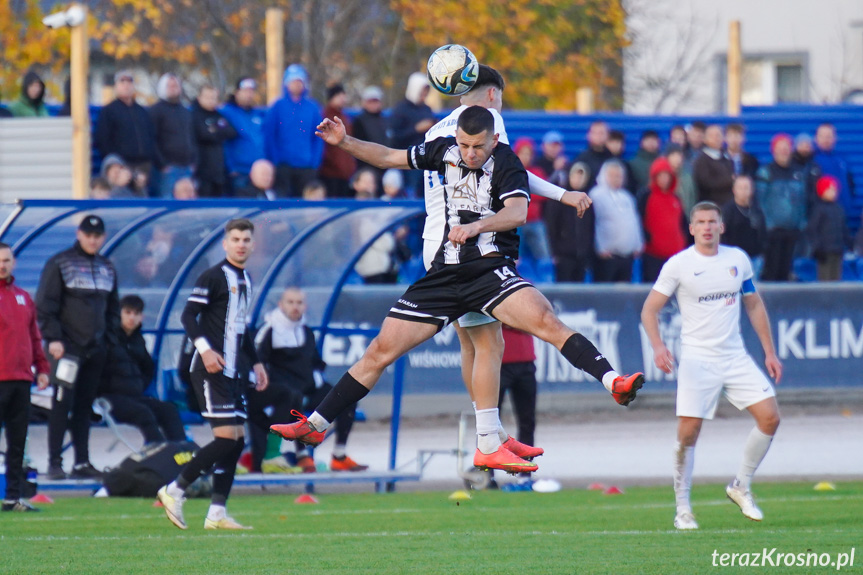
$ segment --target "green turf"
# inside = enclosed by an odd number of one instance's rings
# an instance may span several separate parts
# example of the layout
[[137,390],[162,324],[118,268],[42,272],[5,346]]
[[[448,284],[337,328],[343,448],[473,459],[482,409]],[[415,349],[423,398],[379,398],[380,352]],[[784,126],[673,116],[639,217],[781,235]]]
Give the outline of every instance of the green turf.
[[[295,494],[232,497],[229,507],[236,520],[255,526],[252,532],[215,532],[202,530],[207,501],[193,500],[186,504],[187,532],[174,528],[150,500],[120,499],[59,498],[41,514],[0,514],[0,573],[33,575],[59,573],[144,575],[333,573],[392,574],[442,574],[701,573],[745,573],[759,568],[713,567],[712,551],[744,553],[776,548],[778,553],[831,553],[831,560],[855,547],[855,564],[843,572],[863,572],[863,482],[837,484],[837,491],[815,492],[810,484],[758,484],[756,494],[767,519],[759,524],[745,519],[725,497],[722,485],[697,485],[692,496],[701,531],[678,533],[671,527],[674,511],[671,488],[629,488],[624,495],[604,495],[597,491],[565,490],[554,494],[481,492],[458,505],[441,492],[320,495],[318,505],[295,505]],[[819,573],[836,572],[835,567],[769,567],[768,572]]]

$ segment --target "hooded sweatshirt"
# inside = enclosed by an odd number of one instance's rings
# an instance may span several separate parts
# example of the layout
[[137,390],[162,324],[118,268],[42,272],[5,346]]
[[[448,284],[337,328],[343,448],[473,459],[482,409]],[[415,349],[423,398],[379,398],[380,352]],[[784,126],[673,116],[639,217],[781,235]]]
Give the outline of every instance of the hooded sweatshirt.
[[623,162],[615,162],[623,172],[623,185],[619,188],[612,188],[608,182],[608,171],[613,162],[606,162],[602,167],[597,177],[597,184],[589,193],[595,218],[595,248],[598,253],[609,253],[616,256],[629,257],[643,249],[644,241],[635,200],[625,186],[626,171]]
[[[317,169],[321,164],[323,149],[323,141],[315,135],[316,126],[323,120],[320,106],[308,96],[308,76],[302,65],[292,64],[286,69],[283,79],[283,97],[274,103],[265,116],[263,127],[265,156],[270,161],[277,166],[281,164],[296,168]],[[294,100],[288,91],[287,86],[294,79],[302,80],[305,88],[298,100]]]
[[[646,242],[644,253],[659,259],[666,259],[685,248],[687,243],[684,233],[686,218],[680,201],[675,192],[677,179],[670,164],[664,157],[660,157],[652,164],[650,172],[650,185],[639,194],[638,204],[641,215]],[[671,176],[671,184],[667,190],[662,190],[656,182],[658,174],[662,172],[668,172]]]
[[433,112],[429,106],[425,104],[422,97],[424,88],[428,86],[428,79],[423,73],[413,73],[409,77],[404,99],[393,108],[390,120],[393,147],[397,149],[406,149],[411,146],[423,143],[425,134],[416,130],[416,124],[426,119],[435,120]]
[[[21,95],[17,101],[10,104],[9,109],[13,116],[18,117],[48,117],[49,113],[43,102],[45,91],[45,84],[36,72],[30,71],[24,77],[21,88]],[[28,87],[36,82],[42,87],[36,98],[30,98],[27,91]]]

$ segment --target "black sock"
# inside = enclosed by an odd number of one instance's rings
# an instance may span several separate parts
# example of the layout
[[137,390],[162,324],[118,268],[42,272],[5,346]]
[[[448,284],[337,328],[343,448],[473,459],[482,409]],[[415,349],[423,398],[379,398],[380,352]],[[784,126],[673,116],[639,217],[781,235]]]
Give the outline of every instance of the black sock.
[[575,333],[567,340],[560,351],[569,362],[574,366],[586,372],[602,383],[603,374],[613,370],[610,364],[589,340],[579,333]]
[[357,403],[369,393],[369,390],[346,372],[339,381],[321,402],[318,406],[316,410],[324,419],[331,423],[344,411],[353,404]]
[[244,437],[233,442],[234,444],[230,451],[223,454],[223,456],[216,462],[213,475],[213,490],[211,502],[216,505],[220,505],[224,506],[231,490],[235,475],[238,460],[245,446]]
[[185,490],[188,486],[213,467],[213,465],[234,448],[235,440],[226,438],[216,437],[213,441],[201,448],[182,470],[176,481],[180,488]]

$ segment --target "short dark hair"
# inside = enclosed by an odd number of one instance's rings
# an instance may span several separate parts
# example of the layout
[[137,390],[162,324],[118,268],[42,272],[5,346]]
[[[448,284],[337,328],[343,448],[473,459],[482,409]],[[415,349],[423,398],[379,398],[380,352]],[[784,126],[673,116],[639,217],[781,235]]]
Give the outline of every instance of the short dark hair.
[[92,189],[98,187],[110,190],[111,187],[108,181],[104,178],[96,176],[92,178],[90,182],[90,188]]
[[225,235],[228,235],[231,231],[235,230],[240,231],[249,231],[254,233],[254,225],[249,219],[245,218],[236,218],[238,219],[233,219],[228,222],[225,227]]
[[731,123],[726,126],[725,132],[734,132],[740,134],[745,134],[745,127],[740,123]]
[[707,125],[704,121],[696,120],[691,123],[691,128],[696,129],[701,131],[705,131],[707,127]]
[[655,130],[645,130],[641,133],[640,140],[642,143],[645,139],[653,137],[654,138],[659,139],[659,135],[657,131]]
[[463,131],[466,135],[478,135],[485,131],[494,134],[494,117],[487,109],[481,106],[470,106],[463,111],[458,119],[457,127]]
[[616,141],[625,142],[625,135],[622,131],[618,130],[612,130],[609,132],[608,139],[611,141]]
[[685,132],[685,128],[684,126],[679,124],[674,124],[669,130],[669,134],[674,132],[677,131],[681,131]]
[[690,222],[693,218],[695,213],[699,211],[713,211],[717,213],[719,217],[720,221],[722,221],[722,212],[719,206],[715,203],[711,201],[702,201],[697,203],[691,208],[689,216]]
[[11,246],[3,242],[0,242],[0,250],[5,249],[9,249],[10,251],[12,250]]
[[487,87],[494,87],[502,91],[505,89],[505,82],[501,74],[495,69],[489,66],[480,63],[476,82],[471,89],[471,91]]
[[142,298],[137,295],[131,294],[123,297],[120,301],[120,309],[128,309],[138,313],[142,313],[144,309],[144,302]]

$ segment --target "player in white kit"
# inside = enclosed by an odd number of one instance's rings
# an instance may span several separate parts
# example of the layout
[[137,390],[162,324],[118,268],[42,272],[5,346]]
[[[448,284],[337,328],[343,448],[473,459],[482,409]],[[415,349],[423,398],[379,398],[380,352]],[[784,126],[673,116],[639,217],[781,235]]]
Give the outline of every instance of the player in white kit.
[[782,374],[782,365],[776,355],[767,310],[753,283],[752,263],[744,251],[718,243],[723,227],[719,206],[711,202],[700,202],[691,209],[690,232],[694,238],[694,245],[670,258],[664,265],[643,307],[641,319],[654,351],[654,360],[657,367],[667,373],[672,373],[675,359],[660,337],[658,315],[670,297],[675,293],[682,318],[681,343],[677,391],[678,441],[675,450],[674,486],[677,508],[674,524],[677,529],[697,529],[698,525],[692,512],[690,500],[695,445],[704,419],[713,419],[722,391],[736,408],[749,410],[756,423],[745,442],[742,462],[736,477],[726,488],[727,497],[739,506],[744,516],[759,522],[764,516],[755,503],[750,490],[751,479],[767,452],[780,421],[773,385],[746,351],[740,331],[740,308],[741,301],[763,348],[767,373],[778,383]]

